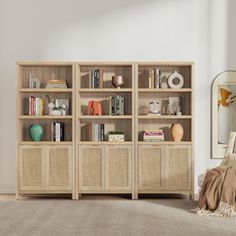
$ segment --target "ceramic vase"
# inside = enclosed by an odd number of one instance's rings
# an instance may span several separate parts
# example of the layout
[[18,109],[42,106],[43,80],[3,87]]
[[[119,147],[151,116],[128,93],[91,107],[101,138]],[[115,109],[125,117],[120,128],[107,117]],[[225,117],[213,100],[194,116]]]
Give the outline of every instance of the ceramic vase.
[[172,124],[171,129],[172,140],[176,142],[180,142],[182,140],[184,132],[183,126],[179,123],[175,123],[177,124]]
[[31,124],[29,128],[29,135],[32,141],[41,141],[43,133],[43,129],[42,125],[38,124]]

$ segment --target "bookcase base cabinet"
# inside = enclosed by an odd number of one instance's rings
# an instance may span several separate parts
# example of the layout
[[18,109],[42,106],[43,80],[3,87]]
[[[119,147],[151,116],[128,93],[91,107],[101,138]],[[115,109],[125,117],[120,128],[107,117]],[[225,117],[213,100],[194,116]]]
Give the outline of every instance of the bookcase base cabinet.
[[131,193],[131,169],[132,153],[131,151],[132,145],[118,144],[119,145],[107,144],[109,145],[97,144],[99,145],[93,144],[95,145],[79,145],[78,149],[77,166],[79,170],[78,185],[79,193],[115,193]]
[[183,145],[179,144],[175,145],[151,144],[146,144],[142,145],[139,145],[138,156],[138,192],[141,193],[171,193],[169,192],[177,193],[179,192],[192,193],[192,164],[191,145]]
[[19,174],[19,194],[50,193],[72,193],[72,145],[35,145],[19,145],[19,158],[18,162]]

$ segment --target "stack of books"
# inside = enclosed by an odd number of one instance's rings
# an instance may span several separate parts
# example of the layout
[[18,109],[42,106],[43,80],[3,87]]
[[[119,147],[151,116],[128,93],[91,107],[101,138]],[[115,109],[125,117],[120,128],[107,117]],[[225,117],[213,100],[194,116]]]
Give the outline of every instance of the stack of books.
[[90,88],[103,88],[103,74],[101,70],[99,69],[94,69],[90,71],[89,78],[89,82]]
[[116,96],[110,96],[109,99],[109,115],[124,115],[124,112],[125,100],[123,96],[118,95]]
[[42,116],[43,114],[43,99],[39,97],[30,96],[28,99],[28,115],[33,116]]
[[52,141],[58,141],[56,142],[64,141],[64,123],[62,122],[52,122],[51,125],[51,133]]
[[145,130],[143,136],[143,141],[152,142],[164,141],[164,134],[163,130]]
[[89,123],[88,126],[88,139],[91,141],[105,141],[105,128],[104,124],[96,123]]
[[65,80],[60,80],[55,79],[51,80],[48,80],[47,83],[46,88],[67,88],[67,81]]
[[149,70],[149,88],[161,88],[161,73],[160,69],[156,68],[152,68],[150,69]]

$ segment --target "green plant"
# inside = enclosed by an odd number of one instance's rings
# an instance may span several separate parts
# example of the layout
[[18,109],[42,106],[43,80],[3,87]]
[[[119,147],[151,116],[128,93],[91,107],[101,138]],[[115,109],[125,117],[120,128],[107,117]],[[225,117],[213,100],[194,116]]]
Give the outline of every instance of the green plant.
[[116,130],[118,131],[109,131],[108,133],[109,135],[116,134],[124,134],[124,132],[120,130]]
[[65,112],[66,108],[65,105],[61,105],[63,106],[54,107],[53,110],[60,110],[58,111],[64,110]]

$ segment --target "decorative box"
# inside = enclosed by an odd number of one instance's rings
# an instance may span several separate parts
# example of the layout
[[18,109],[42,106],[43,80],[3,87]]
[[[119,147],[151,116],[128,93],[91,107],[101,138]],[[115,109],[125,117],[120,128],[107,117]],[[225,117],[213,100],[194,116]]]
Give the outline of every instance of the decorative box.
[[108,137],[108,141],[111,142],[124,142],[125,140],[124,134],[109,134]]

